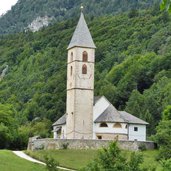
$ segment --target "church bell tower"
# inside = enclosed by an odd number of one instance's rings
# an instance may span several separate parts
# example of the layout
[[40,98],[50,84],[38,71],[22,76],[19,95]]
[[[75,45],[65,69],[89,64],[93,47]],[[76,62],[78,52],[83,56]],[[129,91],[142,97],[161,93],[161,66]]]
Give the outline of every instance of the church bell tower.
[[70,43],[68,47],[67,73],[67,91],[66,124],[66,135],[67,139],[93,139],[93,110],[94,88],[94,73],[95,51],[96,47],[94,43],[91,35],[85,20],[83,12],[81,12],[80,18]]

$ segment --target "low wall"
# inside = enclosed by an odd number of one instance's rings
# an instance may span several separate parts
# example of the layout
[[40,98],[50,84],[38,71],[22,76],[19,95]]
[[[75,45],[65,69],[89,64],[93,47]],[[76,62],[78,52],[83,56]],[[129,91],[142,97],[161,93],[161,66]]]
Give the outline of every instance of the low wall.
[[[42,149],[46,150],[51,149],[62,149],[66,148],[71,149],[100,149],[100,148],[108,146],[109,142],[112,142],[108,140],[83,140],[59,139],[36,139],[30,138],[29,141],[28,146],[28,150],[38,150]],[[118,145],[119,145],[121,149],[136,151],[138,150],[140,146],[145,146],[147,150],[148,149],[154,149],[155,145],[154,146],[154,142],[148,141],[144,142],[134,141],[118,141]]]

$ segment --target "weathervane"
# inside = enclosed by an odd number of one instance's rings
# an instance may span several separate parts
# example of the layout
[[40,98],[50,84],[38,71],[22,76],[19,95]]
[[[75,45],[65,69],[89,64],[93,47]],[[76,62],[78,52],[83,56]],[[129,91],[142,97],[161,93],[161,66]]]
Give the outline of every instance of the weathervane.
[[81,10],[81,12],[83,12],[84,6],[82,4],[80,8]]

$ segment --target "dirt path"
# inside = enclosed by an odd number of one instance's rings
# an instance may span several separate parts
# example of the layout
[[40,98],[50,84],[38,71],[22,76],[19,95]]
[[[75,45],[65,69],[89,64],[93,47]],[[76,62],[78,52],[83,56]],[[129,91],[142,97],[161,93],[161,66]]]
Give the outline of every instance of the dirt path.
[[[29,156],[22,151],[13,151],[13,153],[19,157],[27,160],[32,162],[44,165],[46,165],[46,164]],[[67,168],[62,167],[58,167],[59,169],[69,171],[75,171]]]

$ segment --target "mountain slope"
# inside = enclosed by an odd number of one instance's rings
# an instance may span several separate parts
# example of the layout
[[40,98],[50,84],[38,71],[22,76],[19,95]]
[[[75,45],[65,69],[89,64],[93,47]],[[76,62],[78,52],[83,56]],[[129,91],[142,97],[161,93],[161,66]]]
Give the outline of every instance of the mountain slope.
[[[148,8],[152,5],[157,2],[159,2],[159,0],[66,0],[68,1],[60,0],[19,0],[17,4],[11,8],[13,9],[0,18],[0,34],[5,34],[19,32],[23,31],[27,29],[29,25],[35,25],[35,29],[32,30],[36,30],[37,27],[45,22],[46,24],[44,25],[47,25],[47,20],[49,23],[53,23],[57,21],[60,21],[72,18],[72,17],[76,17],[80,10],[80,7],[82,3],[85,7],[85,13],[91,17],[94,16],[100,16],[108,14],[112,15],[120,13],[124,11],[128,11],[132,9],[143,9]],[[38,22],[36,22],[38,20],[42,20]],[[35,21],[37,25],[36,27]]]
[[[89,27],[97,47],[96,52],[95,87],[95,95],[104,95],[120,110],[125,110],[149,122],[148,132],[149,136],[155,132],[155,128],[161,118],[161,114],[167,105],[171,104],[171,46],[171,17],[166,13],[161,13],[153,9],[142,11],[137,15],[124,14],[115,16],[108,16],[95,18],[88,22]],[[17,137],[17,141],[21,140],[27,142],[28,136],[40,134],[44,137],[50,135],[50,124],[49,119],[53,122],[65,113],[66,89],[66,73],[67,47],[77,23],[77,18],[58,23],[35,33],[29,32],[5,36],[0,36],[0,76],[8,64],[8,69],[0,82],[0,103],[4,110],[7,109],[10,116],[9,121],[15,116],[15,127],[20,124]],[[6,130],[8,125],[1,125],[0,128]],[[11,121],[9,130],[13,130]],[[0,107],[0,115],[4,112]],[[20,144],[14,141],[13,145]],[[10,135],[14,135],[15,130]],[[1,120],[7,120],[0,117]]]

